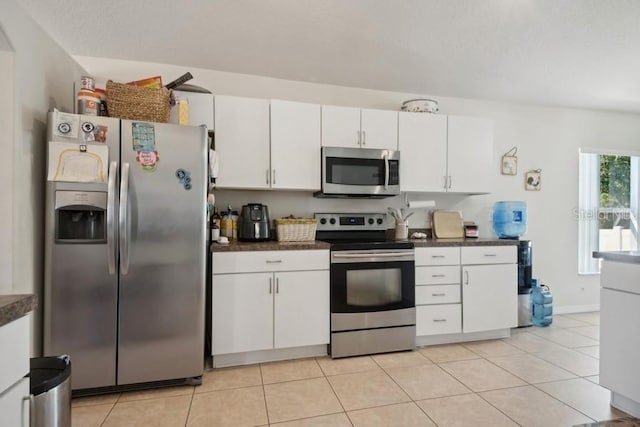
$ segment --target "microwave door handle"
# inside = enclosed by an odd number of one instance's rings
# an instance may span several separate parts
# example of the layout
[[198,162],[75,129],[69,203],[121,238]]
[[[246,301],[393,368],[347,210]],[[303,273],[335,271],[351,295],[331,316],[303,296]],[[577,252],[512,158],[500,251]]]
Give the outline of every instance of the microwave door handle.
[[385,151],[384,155],[385,167],[385,181],[384,186],[385,190],[388,190],[389,186],[389,165],[388,152]]

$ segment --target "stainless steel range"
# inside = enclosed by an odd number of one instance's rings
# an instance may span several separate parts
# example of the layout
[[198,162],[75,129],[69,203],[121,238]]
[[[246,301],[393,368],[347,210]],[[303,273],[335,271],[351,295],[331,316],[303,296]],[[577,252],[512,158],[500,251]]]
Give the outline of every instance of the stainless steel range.
[[331,336],[330,353],[333,358],[415,349],[415,279],[414,246],[410,242],[386,241],[386,213],[318,213],[314,215],[318,222],[316,239],[331,242]]

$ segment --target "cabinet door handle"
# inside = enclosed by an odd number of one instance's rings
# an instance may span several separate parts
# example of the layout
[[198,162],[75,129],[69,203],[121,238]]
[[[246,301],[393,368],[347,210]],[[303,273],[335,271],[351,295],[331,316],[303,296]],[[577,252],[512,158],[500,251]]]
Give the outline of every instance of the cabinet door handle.
[[441,297],[447,295],[444,293],[432,293],[432,296],[437,297]]
[[270,278],[269,279],[269,294],[272,294],[272,280],[274,279]]
[[448,181],[448,176],[443,176],[444,185],[443,186],[444,189],[447,189]]
[[366,145],[366,131],[362,131],[362,144],[363,146]]
[[276,173],[275,169],[273,169],[272,174],[272,185],[275,185],[276,183]]
[[468,271],[463,272],[465,273],[465,285],[468,285],[469,283],[469,275]]
[[360,146],[362,141],[361,131],[358,130],[357,133],[358,137],[357,135],[357,145]]
[[[24,396],[22,399],[21,414],[24,415],[25,411],[24,408],[25,402],[28,402],[28,407],[26,412],[31,415],[30,416],[31,422],[33,422],[33,417],[35,413],[35,402],[34,395],[32,394],[27,395],[29,396]],[[24,424],[24,420],[28,417],[22,416],[23,423],[22,421],[21,425],[24,427],[29,427],[29,425],[28,424]]]
[[448,320],[446,319],[433,319],[433,322],[445,322]]
[[446,276],[443,274],[432,274],[432,278],[442,278]]
[[279,278],[276,277],[276,281],[275,284],[276,282],[275,292],[276,294],[279,293]]
[[282,263],[282,260],[266,260],[266,263],[269,264],[273,264]]
[[488,254],[484,254],[484,257],[495,257],[498,255],[494,253],[490,253]]
[[268,168],[266,171],[266,184],[269,184],[270,180],[270,172]]
[[447,177],[449,178],[448,189],[451,189],[452,187],[452,178],[451,176]]

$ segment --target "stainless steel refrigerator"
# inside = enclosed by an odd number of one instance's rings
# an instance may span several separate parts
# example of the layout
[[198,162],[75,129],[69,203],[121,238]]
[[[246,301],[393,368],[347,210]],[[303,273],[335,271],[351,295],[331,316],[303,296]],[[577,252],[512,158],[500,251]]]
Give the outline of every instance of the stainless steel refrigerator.
[[109,388],[147,387],[152,383],[199,383],[204,367],[207,145],[207,128],[143,122],[51,112],[48,118],[48,179],[46,187],[45,265],[43,341],[45,355],[70,354],[72,367],[72,387],[75,394]]

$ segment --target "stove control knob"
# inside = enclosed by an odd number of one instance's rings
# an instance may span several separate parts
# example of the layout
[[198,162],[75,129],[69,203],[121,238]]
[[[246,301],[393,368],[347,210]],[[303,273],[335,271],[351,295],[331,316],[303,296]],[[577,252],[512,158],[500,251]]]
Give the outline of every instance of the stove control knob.
[[330,224],[334,225],[336,222],[335,218],[331,218],[329,222],[330,222]]
[[326,218],[321,218],[320,221],[321,224],[326,224],[327,221]]
[[380,225],[383,223],[383,219],[382,218],[378,218],[377,220],[377,224]]
[[374,224],[374,220],[373,218],[369,218],[368,222],[370,225]]

